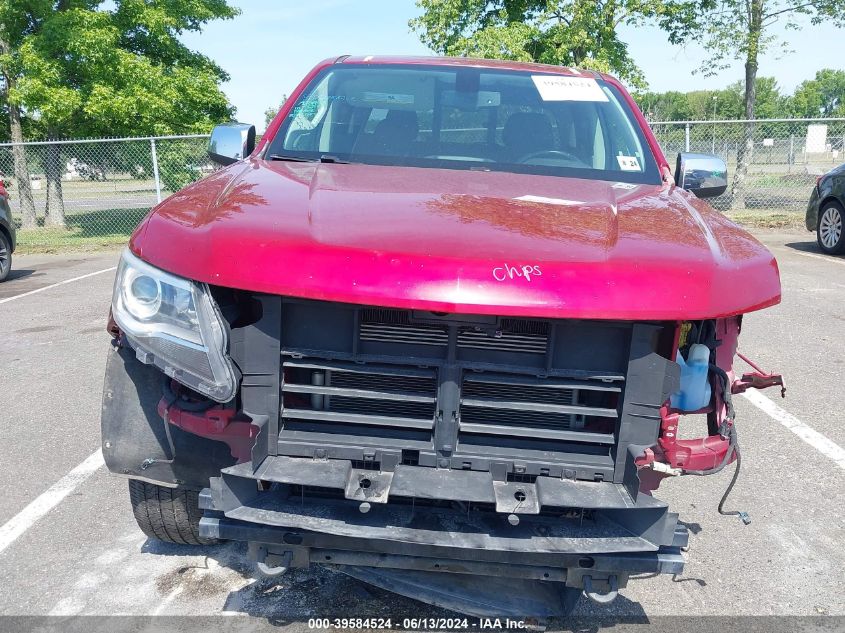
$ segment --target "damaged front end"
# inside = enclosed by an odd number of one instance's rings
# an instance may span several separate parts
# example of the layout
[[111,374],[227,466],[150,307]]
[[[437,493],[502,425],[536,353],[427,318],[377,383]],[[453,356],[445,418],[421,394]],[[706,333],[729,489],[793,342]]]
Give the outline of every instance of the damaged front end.
[[[368,582],[435,604],[475,615],[549,616],[568,612],[581,591],[598,602],[611,601],[634,573],[681,573],[688,531],[652,492],[664,476],[716,473],[739,456],[730,394],[782,380],[759,372],[736,378],[732,367],[741,317],[683,323],[524,318],[455,314],[351,305],[210,288],[207,292],[226,331],[218,335],[200,322],[198,342],[226,339],[232,373],[240,383],[235,397],[221,404],[208,396],[225,393],[225,381],[201,381],[167,364],[168,347],[156,356],[142,338],[126,333],[117,318],[116,345],[109,359],[103,411],[103,452],[110,470],[160,485],[200,488],[202,538],[246,541],[252,557],[266,570],[327,564]],[[708,415],[708,436],[693,440],[677,438],[684,411],[671,406],[681,387],[681,365],[694,344],[705,347],[710,398],[695,413]]]

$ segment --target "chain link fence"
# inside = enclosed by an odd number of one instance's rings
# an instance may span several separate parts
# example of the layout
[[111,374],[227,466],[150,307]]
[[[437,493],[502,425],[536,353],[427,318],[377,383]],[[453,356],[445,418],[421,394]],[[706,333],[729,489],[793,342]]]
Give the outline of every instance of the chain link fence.
[[[14,145],[0,143],[0,169],[9,191],[13,215],[19,229],[18,240],[22,250],[87,249],[124,242],[151,206],[187,184],[214,171],[206,153],[208,135],[35,142]],[[747,165],[746,176],[739,188],[731,186],[726,194],[711,201],[716,208],[727,213],[798,219],[802,217],[816,177],[845,161],[845,119],[654,122],[650,124],[671,164],[679,151],[714,153],[727,161],[731,182],[741,161]]]
[[[776,119],[749,121],[702,121],[650,122],[651,127],[673,168],[675,157],[679,152],[695,152],[715,154],[724,159],[728,166],[729,189],[725,194],[709,201],[715,208],[730,214],[799,220],[803,217],[810,194],[818,176],[845,162],[845,119]],[[741,163],[746,163],[745,176],[741,184],[735,181]]]
[[0,144],[0,170],[10,196],[10,204],[18,232],[19,247],[23,250],[48,250],[54,248],[90,248],[123,243],[151,207],[175,191],[213,171],[207,155],[208,135],[32,142],[21,144]]

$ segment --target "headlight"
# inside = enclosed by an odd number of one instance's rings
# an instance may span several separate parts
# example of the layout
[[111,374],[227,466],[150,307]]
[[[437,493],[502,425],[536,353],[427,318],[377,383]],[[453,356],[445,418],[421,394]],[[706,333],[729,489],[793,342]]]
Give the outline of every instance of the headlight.
[[235,371],[226,354],[228,330],[206,285],[175,276],[160,270],[138,259],[127,250],[123,253],[115,281],[112,305],[113,318],[142,362],[154,364],[169,376],[196,391],[218,402],[227,402],[234,396],[236,387]]

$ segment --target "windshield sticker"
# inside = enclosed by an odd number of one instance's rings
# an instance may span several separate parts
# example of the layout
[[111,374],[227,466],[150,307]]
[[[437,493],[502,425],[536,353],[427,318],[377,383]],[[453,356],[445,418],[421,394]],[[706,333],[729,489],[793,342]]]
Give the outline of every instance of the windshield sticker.
[[405,105],[414,105],[414,94],[404,94],[373,92],[364,92],[363,97],[363,101],[371,103]]
[[515,279],[523,279],[529,283],[533,277],[542,276],[542,271],[538,265],[521,265],[513,266],[505,263],[501,266],[495,267],[492,272],[493,276],[496,281],[502,282]]
[[612,185],[612,188],[620,189],[629,190],[635,189],[638,185],[630,183],[617,182]]
[[520,201],[557,205],[568,205],[566,206],[581,205],[585,203],[583,201],[555,198],[531,195],[522,195],[513,199]]
[[551,76],[546,75],[532,75],[532,79],[543,101],[575,101],[598,102],[607,102],[608,98],[595,79],[586,77]]
[[620,168],[623,171],[641,171],[640,165],[637,157],[633,156],[626,156],[620,155],[616,157]]

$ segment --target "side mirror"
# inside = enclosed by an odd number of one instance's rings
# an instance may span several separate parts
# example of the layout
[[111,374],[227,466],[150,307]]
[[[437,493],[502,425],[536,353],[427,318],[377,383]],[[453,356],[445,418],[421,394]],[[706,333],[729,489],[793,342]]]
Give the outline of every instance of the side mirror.
[[255,147],[256,130],[255,126],[241,123],[229,123],[215,126],[212,132],[209,144],[209,157],[213,162],[224,166],[232,164],[250,155]]
[[705,198],[719,196],[727,190],[727,168],[725,162],[718,157],[710,154],[686,153],[679,153],[677,160],[675,175],[676,185],[691,192],[699,198]]

